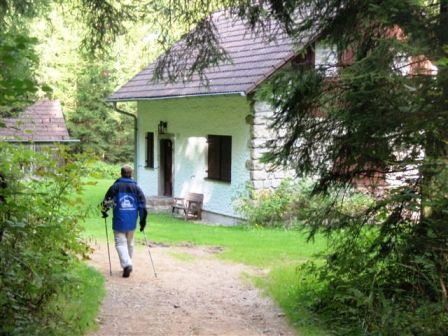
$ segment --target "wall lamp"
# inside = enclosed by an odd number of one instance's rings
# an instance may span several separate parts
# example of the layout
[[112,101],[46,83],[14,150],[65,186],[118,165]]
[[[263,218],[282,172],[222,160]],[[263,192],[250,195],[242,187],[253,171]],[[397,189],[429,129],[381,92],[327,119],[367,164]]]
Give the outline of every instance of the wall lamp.
[[168,125],[169,124],[165,121],[160,121],[158,125],[158,133],[161,134],[166,134]]

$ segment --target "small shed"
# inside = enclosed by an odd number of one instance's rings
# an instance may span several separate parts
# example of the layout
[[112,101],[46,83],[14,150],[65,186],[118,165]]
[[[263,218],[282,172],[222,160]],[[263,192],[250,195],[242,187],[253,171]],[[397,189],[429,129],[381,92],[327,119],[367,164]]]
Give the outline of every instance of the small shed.
[[4,118],[3,121],[6,127],[0,127],[0,141],[30,145],[36,150],[42,146],[60,143],[68,143],[79,142],[79,140],[70,138],[65,122],[60,102],[56,100],[43,100],[35,103],[27,108],[14,118]]

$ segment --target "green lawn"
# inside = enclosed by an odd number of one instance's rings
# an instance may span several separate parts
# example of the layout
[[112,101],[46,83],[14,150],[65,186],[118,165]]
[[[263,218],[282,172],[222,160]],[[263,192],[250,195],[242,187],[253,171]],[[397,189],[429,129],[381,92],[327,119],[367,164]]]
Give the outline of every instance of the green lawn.
[[[217,256],[230,261],[239,262],[253,266],[272,269],[268,277],[253,279],[254,283],[264,289],[266,293],[274,298],[282,308],[292,323],[305,335],[324,335],[325,333],[317,321],[303,308],[298,300],[302,294],[298,286],[296,266],[305,261],[317,258],[314,256],[325,248],[326,242],[324,238],[318,236],[315,241],[310,243],[306,243],[306,233],[297,231],[290,231],[279,229],[271,229],[253,228],[241,226],[233,227],[225,227],[196,224],[174,218],[169,215],[160,215],[150,214],[146,231],[148,237],[151,241],[169,244],[179,244],[186,243],[203,246],[220,246],[224,251]],[[89,185],[84,193],[83,198],[88,206],[89,213],[85,224],[85,236],[95,239],[105,240],[105,226],[98,207],[108,188],[114,180],[98,180],[95,185]],[[110,240],[111,230],[111,215],[107,220]],[[138,232],[135,238],[140,239],[144,236]]]
[[[169,215],[150,214],[146,231],[148,239],[157,242],[171,244],[189,243],[194,245],[211,246],[219,246],[224,249],[220,257],[233,261],[240,262],[250,265],[266,267],[282,264],[295,263],[306,261],[325,247],[325,240],[319,237],[312,243],[306,243],[306,234],[302,232],[279,229],[271,229],[253,228],[241,226],[233,227],[214,226],[190,223],[183,220],[174,218]],[[85,192],[83,198],[89,206],[89,216],[85,224],[85,236],[101,240],[105,239],[105,226],[98,207],[105,193],[114,180],[99,180],[96,185],[90,185]],[[110,235],[111,215],[107,220],[108,229]],[[137,233],[137,239],[144,236],[140,233]]]

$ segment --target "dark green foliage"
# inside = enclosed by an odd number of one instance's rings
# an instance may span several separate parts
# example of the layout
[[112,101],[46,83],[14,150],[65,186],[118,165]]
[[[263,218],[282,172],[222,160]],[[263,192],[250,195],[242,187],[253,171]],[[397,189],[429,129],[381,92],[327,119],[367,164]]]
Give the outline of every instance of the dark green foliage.
[[[117,71],[111,66],[112,60],[107,54],[116,37],[125,32],[124,25],[134,18],[133,8],[118,1],[108,1],[86,0],[63,3],[56,1],[8,1],[0,1],[0,26],[2,30],[0,37],[0,117],[14,116],[39,98],[52,94],[51,98],[60,100],[68,117],[71,136],[82,141],[76,150],[83,152],[88,148],[99,158],[113,162],[122,162],[131,161],[133,149],[132,120],[118,116],[109,105],[105,104],[105,98],[115,89],[118,80],[109,76]],[[59,21],[53,23],[49,20],[58,9],[64,28]],[[47,27],[43,34],[40,29],[34,30],[36,22],[39,21]],[[55,52],[49,56],[45,51],[52,48]],[[42,61],[45,65],[39,67],[39,57],[43,57]],[[81,37],[68,36],[75,33],[82,33]],[[38,78],[46,80],[48,85],[39,82]],[[46,72],[56,73],[54,78]],[[60,42],[69,46],[59,46]],[[54,88],[53,94],[48,84]],[[71,46],[76,41],[79,45]],[[43,56],[38,53],[44,51]],[[31,37],[34,33],[37,37]],[[0,127],[4,124],[0,121]]]
[[358,216],[366,211],[373,202],[372,198],[359,192],[351,191],[346,193],[344,201],[339,201],[339,193],[334,193],[329,196],[313,195],[313,190],[315,186],[315,182],[310,179],[303,179],[298,181],[294,181],[290,179],[284,179],[278,188],[271,190],[254,191],[249,185],[238,197],[235,201],[236,210],[247,220],[248,224],[257,226],[270,227],[296,228],[300,229],[305,226],[317,230],[315,226],[316,218],[325,218],[329,215],[327,211],[331,210],[335,212],[332,216],[334,220],[330,223],[333,227],[346,218]]
[[34,75],[38,62],[37,56],[34,50],[34,46],[37,41],[20,32],[4,31],[0,33],[0,124],[1,122],[1,117],[15,116],[17,111],[29,104],[32,100],[38,89],[38,85],[34,77]]
[[80,15],[89,28],[83,40],[83,45],[93,54],[98,51],[103,51],[107,50],[108,45],[113,44],[117,36],[122,35],[126,30],[124,26],[125,22],[133,21],[137,21],[136,12],[137,8],[128,4],[124,1],[118,0],[109,1],[99,0],[80,0],[78,4],[75,3],[75,8],[77,4],[80,10]]
[[84,68],[78,75],[78,79],[76,97],[76,105],[74,110],[70,116],[68,124],[72,136],[81,140],[75,147],[77,151],[83,152],[87,150],[108,162],[131,162],[133,159],[134,146],[133,127],[133,121],[131,118],[118,115],[114,110],[111,104],[107,104],[104,100],[108,95],[112,93],[113,86],[116,81],[113,77],[114,71],[109,62],[88,58]]
[[[50,308],[57,296],[75,286],[79,279],[70,271],[78,262],[78,258],[87,252],[87,247],[80,241],[78,221],[83,217],[83,210],[80,201],[72,198],[72,193],[79,190],[81,186],[80,178],[86,174],[83,168],[84,160],[80,157],[67,157],[63,151],[43,150],[38,155],[24,147],[15,147],[0,143],[0,169],[5,183],[0,191],[1,196],[0,209],[0,314],[1,334],[24,335],[49,335],[63,320],[58,317],[60,307]],[[62,165],[58,165],[59,160],[55,160],[56,153],[67,161]]]
[[[303,276],[301,286],[307,288],[308,298],[301,298],[303,303],[307,303],[309,308],[317,312],[328,324],[333,326],[336,335],[445,335],[448,321],[446,307],[440,297],[439,274],[432,255],[404,255],[402,251],[408,243],[406,235],[398,233],[392,238],[398,241],[393,245],[394,252],[386,252],[380,241],[384,238],[378,227],[370,227],[356,233],[351,230],[341,232],[333,236],[330,244],[331,248],[325,267],[319,267],[312,263],[301,266],[297,271]],[[405,226],[400,230],[407,230]]]

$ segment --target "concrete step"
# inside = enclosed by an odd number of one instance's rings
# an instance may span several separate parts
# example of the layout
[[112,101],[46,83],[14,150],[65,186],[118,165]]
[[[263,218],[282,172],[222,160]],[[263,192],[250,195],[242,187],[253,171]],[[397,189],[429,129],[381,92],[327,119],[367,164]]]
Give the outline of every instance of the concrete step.
[[148,211],[155,212],[171,212],[171,208],[173,203],[173,199],[172,197],[160,196],[148,196],[150,197],[146,197],[146,204]]

